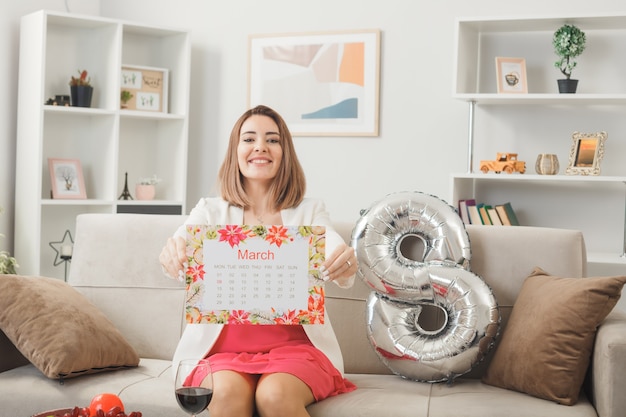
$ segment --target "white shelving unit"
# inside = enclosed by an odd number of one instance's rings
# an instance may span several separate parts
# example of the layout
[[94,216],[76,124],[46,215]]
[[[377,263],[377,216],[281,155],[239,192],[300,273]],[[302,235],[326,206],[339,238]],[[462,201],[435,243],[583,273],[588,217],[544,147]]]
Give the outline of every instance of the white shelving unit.
[[[20,260],[20,274],[41,275],[63,278],[63,266],[53,266],[57,254],[48,244],[62,239],[67,229],[74,235],[75,216],[81,213],[95,212],[112,213],[126,212],[179,214],[185,212],[190,60],[190,41],[188,32],[102,18],[43,11],[24,16],[21,21],[16,174],[15,257]],[[121,70],[123,65],[163,68],[168,69],[168,113],[120,109]],[[48,158],[80,159],[84,176],[87,199],[59,200],[51,198],[51,182],[47,164]],[[45,105],[46,99],[62,94],[69,95],[68,79],[80,69],[88,71],[94,91],[91,107],[85,108]],[[157,199],[149,201],[119,200],[127,172],[129,191],[134,197],[134,187],[140,178],[156,174],[164,180],[157,185]]]
[[[500,204],[510,200],[522,225],[569,228],[582,230],[586,240],[590,265],[597,264],[611,265],[623,269],[626,265],[626,179],[623,164],[615,157],[608,169],[609,175],[592,176],[534,175],[535,158],[544,146],[551,146],[556,126],[571,133],[582,115],[611,125],[607,153],[621,149],[626,126],[620,121],[626,108],[626,85],[618,69],[626,63],[621,51],[626,47],[626,16],[606,16],[464,19],[457,20],[456,33],[454,98],[468,103],[467,172],[451,175],[451,203],[457,206],[460,199],[472,198],[488,204]],[[551,64],[555,59],[551,43],[552,35],[556,29],[566,23],[577,25],[587,34],[587,48],[584,53],[586,60],[576,68],[574,77],[582,80],[577,94],[558,94],[556,84],[559,73]],[[529,88],[529,94],[497,94],[496,88],[495,60],[497,56],[526,58]],[[482,174],[475,165],[479,159],[494,159],[496,152],[518,152],[525,149],[527,168],[526,174]],[[518,129],[512,137],[494,139],[479,122],[483,116],[491,117],[491,126],[515,122]],[[563,142],[564,149],[559,158],[562,174],[569,161],[567,157],[569,143]],[[552,115],[544,136],[532,141],[542,134],[539,116]],[[477,146],[487,138],[489,143],[477,158]],[[525,136],[524,130],[532,132]]]

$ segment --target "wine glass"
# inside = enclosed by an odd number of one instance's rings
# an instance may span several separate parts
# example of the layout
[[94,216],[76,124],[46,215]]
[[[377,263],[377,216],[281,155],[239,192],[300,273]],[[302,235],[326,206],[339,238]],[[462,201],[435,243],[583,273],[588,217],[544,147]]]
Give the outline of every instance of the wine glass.
[[176,374],[175,385],[175,393],[178,404],[185,411],[194,417],[206,409],[210,403],[213,395],[213,382],[209,359],[186,359],[179,362]]

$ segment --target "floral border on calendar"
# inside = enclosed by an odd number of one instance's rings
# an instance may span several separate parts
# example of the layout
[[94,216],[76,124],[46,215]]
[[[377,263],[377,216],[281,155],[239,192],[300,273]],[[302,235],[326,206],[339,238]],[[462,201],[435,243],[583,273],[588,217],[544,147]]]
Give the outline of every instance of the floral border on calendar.
[[[307,226],[291,227],[279,225],[268,226],[230,225],[221,226],[195,225],[187,225],[187,253],[188,265],[185,272],[186,290],[185,318],[188,323],[225,324],[323,324],[325,307],[323,282],[319,268],[325,260],[325,226]],[[205,277],[203,257],[203,241],[208,240],[217,240],[229,245],[233,248],[252,238],[260,238],[278,247],[297,239],[309,239],[309,257],[308,272],[309,282],[307,310],[291,310],[280,312],[273,309],[269,311],[239,310],[212,310],[206,311],[199,307],[199,301],[203,298],[205,286],[203,284]]]

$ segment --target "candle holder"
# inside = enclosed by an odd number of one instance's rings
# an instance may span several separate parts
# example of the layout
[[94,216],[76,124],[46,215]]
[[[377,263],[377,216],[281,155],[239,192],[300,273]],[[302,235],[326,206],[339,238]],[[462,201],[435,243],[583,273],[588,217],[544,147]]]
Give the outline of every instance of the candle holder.
[[52,266],[57,266],[63,263],[64,265],[64,280],[67,281],[68,271],[68,265],[71,261],[73,252],[73,246],[74,242],[70,231],[66,230],[64,234],[63,239],[60,241],[49,242],[49,245],[56,253],[55,259]]
[[559,163],[557,155],[553,154],[542,154],[544,153],[538,155],[535,167],[537,174],[544,175],[554,175],[558,174],[559,170]]

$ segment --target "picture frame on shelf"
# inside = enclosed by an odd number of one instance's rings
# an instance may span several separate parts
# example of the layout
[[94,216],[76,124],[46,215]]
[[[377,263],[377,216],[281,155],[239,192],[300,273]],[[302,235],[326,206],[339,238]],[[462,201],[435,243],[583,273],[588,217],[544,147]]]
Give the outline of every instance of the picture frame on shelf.
[[331,32],[293,33],[249,36],[248,107],[264,104],[276,110],[283,116],[294,136],[378,136],[379,126],[380,42],[380,29],[367,29],[362,30]]
[[569,157],[569,164],[566,170],[566,174],[571,175],[600,175],[600,165],[604,155],[604,144],[608,137],[606,132],[603,131],[595,133],[586,133],[574,132],[572,136],[572,144]]
[[53,199],[87,199],[82,167],[79,159],[48,158],[48,164],[51,182],[52,190],[51,194]]
[[120,88],[120,106],[122,109],[157,112],[168,113],[168,86],[169,70],[164,68],[149,67],[143,66],[123,65],[121,69]]
[[526,63],[524,58],[500,57],[496,57],[497,90],[498,93],[519,93],[523,94],[528,93],[528,87],[526,69]]

